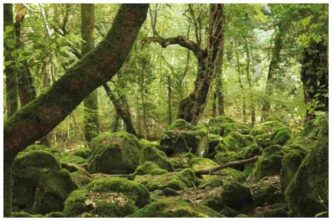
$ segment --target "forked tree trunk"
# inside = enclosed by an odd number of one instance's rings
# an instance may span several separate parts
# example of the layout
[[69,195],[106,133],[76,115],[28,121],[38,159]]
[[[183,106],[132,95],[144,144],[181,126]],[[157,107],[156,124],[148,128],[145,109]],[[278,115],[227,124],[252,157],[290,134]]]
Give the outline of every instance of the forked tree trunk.
[[[83,56],[93,49],[95,45],[94,35],[95,23],[95,4],[81,4],[81,35],[84,42],[82,44],[81,52]],[[98,98],[97,89],[88,95],[84,100],[84,132],[85,138],[88,143],[95,137],[98,135],[99,124],[98,119]]]
[[309,47],[304,50],[303,55],[301,73],[301,78],[303,85],[304,93],[304,97],[307,109],[306,114],[305,123],[315,118],[315,112],[320,111],[327,113],[328,111],[328,49],[327,45],[322,42],[318,43],[312,42]]
[[5,122],[4,129],[4,160],[5,164],[4,179],[4,185],[6,189],[4,201],[5,208],[4,209],[6,217],[11,215],[11,198],[12,184],[10,168],[14,159],[17,154],[35,141],[46,135],[77,107],[83,99],[98,87],[109,80],[118,72],[131,49],[133,44],[142,25],[146,18],[148,8],[148,4],[123,4],[120,8],[114,20],[112,27],[104,39],[98,45],[98,46],[85,56],[65,73],[46,93],[38,97],[18,111]]

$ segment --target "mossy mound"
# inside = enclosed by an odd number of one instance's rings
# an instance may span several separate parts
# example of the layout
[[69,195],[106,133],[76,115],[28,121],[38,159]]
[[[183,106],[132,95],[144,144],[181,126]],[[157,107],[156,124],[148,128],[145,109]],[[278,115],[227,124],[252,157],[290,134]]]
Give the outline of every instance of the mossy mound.
[[169,127],[169,129],[186,130],[191,130],[195,129],[195,126],[192,124],[182,119],[178,119],[173,122],[172,123]]
[[107,132],[98,136],[91,141],[92,154],[92,158],[89,162],[88,168],[91,173],[95,173],[99,172],[109,174],[117,174],[130,173],[134,172],[136,168],[139,164],[140,147],[138,139],[134,136],[128,133],[124,132],[117,132],[113,133]]
[[65,202],[64,214],[68,217],[74,217],[85,216],[87,213],[94,217],[123,217],[132,213],[138,208],[146,205],[149,201],[149,192],[144,186],[132,181],[123,178],[101,177],[93,180],[85,187],[74,191],[69,196]]
[[195,186],[198,182],[198,181],[193,170],[192,170],[188,168],[183,170],[179,172],[170,172],[165,174],[159,175],[136,175],[134,181],[135,181],[144,185],[151,191],[157,190],[157,189],[161,190],[168,187],[173,189],[176,190],[182,190],[191,187]]
[[213,210],[205,206],[190,203],[179,199],[168,198],[166,199],[162,199],[152,203],[148,205],[141,209],[137,210],[134,214],[130,215],[130,217],[219,217],[220,214]]
[[179,153],[186,153],[190,152],[195,154],[199,156],[207,156],[208,152],[208,146],[207,127],[175,127],[171,126],[165,133],[163,137],[160,142],[160,149],[165,152],[169,156],[173,156]]
[[61,165],[52,154],[39,150],[33,150],[29,149],[18,154],[14,163],[14,171],[13,206],[15,210],[23,210],[33,214],[38,213],[45,214],[52,211],[61,211],[63,208],[63,202],[72,191],[77,188],[68,171],[64,169],[61,169]]
[[257,181],[261,179],[266,176],[279,175],[282,167],[282,159],[284,155],[286,152],[281,145],[274,145],[264,149],[263,153],[259,158],[255,165],[255,167],[251,175],[249,176],[254,179],[253,180]]
[[284,155],[282,159],[282,164],[281,175],[280,173],[281,179],[282,189],[284,192],[291,181],[294,177],[301,163],[307,154],[307,151],[303,148],[301,146],[297,145],[298,146],[292,146],[290,147],[291,151]]
[[140,144],[142,148],[147,147],[154,147],[158,148],[159,146],[159,142],[155,141],[151,141],[144,139],[140,139],[139,141],[139,145]]
[[219,165],[216,162],[210,159],[201,157],[194,157],[196,158],[192,158],[189,163],[191,168],[194,170],[198,170],[210,168]]
[[156,148],[157,147],[146,146],[141,150],[140,157],[140,163],[142,164],[145,162],[150,161],[156,163],[159,167],[168,171],[172,171],[174,170],[172,165],[171,163],[164,152]]
[[269,133],[271,134],[275,132],[278,128],[282,128],[286,126],[281,122],[279,121],[266,121],[266,122],[258,124],[256,124],[251,133],[251,134],[255,136],[258,135]]
[[217,117],[210,119],[208,125],[211,126],[219,126],[226,123],[235,123],[235,120],[232,119],[228,117],[224,116],[217,116]]
[[77,156],[82,158],[87,159],[91,156],[92,153],[90,149],[85,147],[81,147],[81,148],[76,149],[71,152],[72,155]]
[[209,127],[209,133],[214,134],[216,134],[224,137],[225,136],[226,136],[232,132],[237,132],[241,134],[246,135],[250,134],[251,130],[252,129],[248,126],[244,124],[238,123],[225,123],[217,126],[213,126]]
[[223,191],[221,195],[223,201],[225,205],[243,213],[249,213],[253,208],[253,199],[249,188],[237,182],[229,182],[231,183],[226,183],[223,187]]
[[181,154],[177,154],[176,156],[169,158],[170,161],[174,169],[175,170],[177,171],[190,167],[189,161],[190,163],[191,159],[196,158],[196,157],[194,154],[190,153],[183,153]]
[[78,170],[71,172],[70,171],[70,176],[71,176],[73,181],[78,187],[82,187],[88,184],[91,180],[91,176],[86,170],[82,169],[78,169]]
[[317,139],[316,145],[311,151],[305,158],[302,162],[299,168],[294,177],[288,186],[285,192],[286,199],[291,210],[296,216],[313,217],[318,213],[326,211],[326,208],[328,208],[328,135],[327,131],[321,134],[320,139]]
[[227,151],[225,152],[218,152],[215,156],[215,161],[221,164],[223,163],[227,163],[233,161],[239,160],[240,158],[239,154],[237,152],[233,151]]
[[217,146],[221,143],[223,138],[221,136],[214,134],[208,134],[208,144],[209,148],[208,149],[208,153],[207,157],[212,159],[212,157],[213,159],[216,153],[216,150]]
[[221,152],[228,151],[239,151],[243,148],[250,145],[254,142],[254,138],[250,135],[245,135],[241,134],[238,132],[232,132],[226,136],[218,146],[216,150]]
[[263,149],[258,146],[257,143],[252,143],[252,144],[246,147],[242,148],[240,152],[239,153],[240,158],[243,159],[247,159],[252,157],[257,156],[262,154]]
[[144,175],[148,174],[153,175],[159,175],[167,173],[168,171],[159,167],[159,165],[155,163],[150,161],[146,161],[141,165],[137,167],[134,173],[136,175]]

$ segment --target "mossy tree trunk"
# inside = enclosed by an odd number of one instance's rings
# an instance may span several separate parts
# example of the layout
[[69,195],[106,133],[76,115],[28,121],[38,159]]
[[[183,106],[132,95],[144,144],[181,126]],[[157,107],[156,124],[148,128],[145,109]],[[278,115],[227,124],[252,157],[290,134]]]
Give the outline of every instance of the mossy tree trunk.
[[282,47],[282,34],[280,30],[278,30],[275,36],[274,41],[274,47],[272,52],[272,56],[269,67],[266,85],[265,90],[265,94],[263,100],[262,112],[261,117],[262,115],[262,121],[264,121],[268,116],[271,110],[271,104],[269,99],[273,92],[273,90],[274,78],[278,70],[279,66],[280,58],[280,54]]
[[[81,4],[81,35],[84,42],[82,43],[81,52],[83,56],[93,49],[95,45],[95,39],[94,35],[95,25],[95,4]],[[84,135],[87,142],[90,142],[93,138],[97,136],[99,127],[98,116],[98,98],[97,89],[88,95],[84,100]]]
[[65,73],[47,92],[41,95],[19,110],[5,122],[4,129],[4,160],[5,164],[4,179],[4,185],[6,189],[4,197],[5,215],[11,216],[11,190],[12,185],[10,167],[17,153],[21,151],[34,142],[46,135],[55,127],[65,119],[80,103],[87,96],[98,87],[112,78],[121,67],[131,49],[133,44],[142,25],[146,18],[148,8],[148,4],[123,4],[120,8],[114,20],[112,27],[104,39],[100,42],[96,48],[91,51]]
[[254,126],[255,124],[256,117],[255,108],[255,101],[253,88],[251,75],[250,70],[250,62],[251,58],[250,53],[249,44],[246,38],[245,41],[245,52],[247,57],[246,58],[246,76],[249,88],[250,106],[251,122],[251,126]]
[[305,123],[315,118],[315,112],[320,111],[328,113],[328,54],[328,49],[327,45],[322,42],[317,43],[311,42],[309,46],[305,49],[303,53],[301,73],[301,80],[303,84],[304,96],[305,101],[307,108],[306,114]]
[[197,124],[203,112],[207,102],[207,99],[210,86],[215,76],[216,68],[219,64],[222,50],[224,26],[225,19],[224,12],[224,4],[210,4],[210,17],[208,33],[208,37],[206,49],[203,50],[200,46],[199,42],[195,42],[187,39],[183,36],[180,36],[168,38],[164,38],[158,35],[144,39],[143,44],[154,42],[159,43],[163,48],[176,44],[188,49],[192,51],[197,59],[198,63],[198,70],[194,84],[194,90],[186,97],[180,101],[177,117],[185,120],[194,124]]
[[5,77],[6,99],[7,117],[11,116],[17,111],[18,107],[18,100],[17,83],[17,79],[16,62],[13,53],[16,47],[15,38],[15,31],[13,19],[13,4],[4,4],[4,12],[3,17],[4,15],[3,25],[4,31],[8,30],[5,37],[4,42],[4,50],[5,64],[8,63],[5,67]]

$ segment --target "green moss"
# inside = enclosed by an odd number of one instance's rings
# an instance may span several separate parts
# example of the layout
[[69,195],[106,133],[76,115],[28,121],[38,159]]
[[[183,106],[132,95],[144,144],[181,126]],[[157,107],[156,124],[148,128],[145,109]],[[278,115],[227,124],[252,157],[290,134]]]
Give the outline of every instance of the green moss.
[[141,165],[137,167],[134,173],[136,175],[143,175],[147,174],[154,175],[159,175],[167,173],[167,170],[160,168],[158,164],[155,163],[150,161],[146,161]]
[[144,139],[140,139],[139,141],[139,145],[140,144],[142,148],[147,147],[153,147],[157,148],[159,147],[159,143],[156,141],[151,141]]
[[281,128],[286,126],[281,122],[277,121],[268,121],[260,124],[256,124],[254,128],[251,133],[252,134],[255,136],[260,134],[273,133],[277,128]]
[[215,157],[215,161],[221,164],[222,163],[227,163],[229,162],[238,160],[240,158],[239,154],[233,151],[228,151],[226,152],[217,152],[216,156]]
[[197,204],[191,204],[185,201],[177,199],[167,198],[169,199],[162,199],[152,203],[137,211],[129,217],[219,217],[220,214],[213,210],[205,206],[201,206]]
[[82,187],[86,185],[91,181],[91,177],[89,173],[82,169],[80,169],[74,172],[71,172],[70,174],[74,183],[79,187]]
[[101,177],[93,180],[88,185],[81,189],[76,190],[70,194],[65,203],[64,214],[67,216],[81,216],[84,214],[88,213],[92,216],[111,217],[122,217],[132,213],[139,207],[146,205],[149,201],[149,193],[145,187],[135,182],[123,178]]
[[140,163],[142,164],[145,162],[150,161],[156,163],[159,167],[168,171],[172,171],[174,170],[172,165],[164,152],[154,147],[151,147],[147,146],[142,149],[140,155]]
[[239,151],[243,148],[252,144],[254,140],[254,138],[250,135],[243,135],[237,132],[232,132],[226,136],[219,145],[217,149],[217,150],[222,152],[223,151],[225,150],[230,151]]
[[254,217],[289,217],[287,205],[279,203],[264,207],[262,207],[258,210],[255,211]]
[[200,182],[199,188],[212,187],[219,187],[223,186],[224,182],[225,182],[225,178],[221,176],[215,175],[209,175],[211,176],[206,176],[203,180],[201,184]]
[[30,214],[24,211],[13,211],[12,214],[11,218],[12,217],[23,217],[21,218],[26,217],[33,218],[44,217],[40,214]]
[[192,158],[189,162],[190,166],[193,170],[198,170],[210,168],[215,166],[218,165],[216,162],[210,159],[206,158],[198,157],[194,157],[196,158]]
[[209,144],[208,152],[208,156],[209,158],[213,158],[216,153],[216,149],[219,144],[222,140],[222,137],[218,135],[214,134],[208,134],[208,146]]
[[186,130],[192,130],[196,127],[190,123],[185,121],[186,120],[180,119],[178,119],[174,121],[169,127],[171,129]]
[[257,181],[266,176],[279,175],[281,170],[282,164],[282,160],[284,153],[285,155],[285,150],[281,147],[283,146],[276,145],[265,148],[262,155],[261,155],[256,163],[255,168],[251,176],[255,181]]
[[225,205],[230,207],[234,209],[245,213],[249,213],[253,208],[253,199],[249,188],[246,187],[237,182],[230,182],[232,183],[227,183],[223,186],[222,199]]
[[241,182],[239,181],[243,181],[247,178],[246,177],[243,172],[240,171],[236,169],[232,168],[228,167],[230,168],[226,168],[222,170],[222,172],[225,176],[226,179],[224,180],[232,180],[237,181]]
[[106,132],[93,139],[91,142],[91,146],[93,153],[88,167],[90,172],[94,173],[99,172],[112,174],[113,173],[132,173],[136,168],[139,164],[139,154],[140,146],[138,141],[136,137],[128,133],[124,132],[120,132],[112,133]]
[[281,178],[281,182],[283,191],[285,191],[287,187],[295,175],[302,161],[305,157],[307,153],[304,149],[299,149],[292,148],[292,149],[289,153],[285,154],[282,160]]
[[291,135],[291,130],[280,122],[276,121],[270,121],[272,122],[267,122],[259,125],[256,127],[252,133],[253,134],[255,135],[255,140],[260,147],[265,148],[272,145],[280,145],[282,146],[286,144],[289,139],[290,141]]
[[178,154],[174,157],[169,158],[170,161],[174,169],[178,171],[178,170],[182,170],[182,169],[190,167],[189,163],[191,159],[195,158],[196,156],[194,154],[190,153],[181,153],[183,154]]
[[326,211],[326,208],[328,208],[328,134],[326,130],[326,134],[322,133],[320,137],[318,138],[315,146],[302,162],[294,177],[288,186],[285,192],[286,199],[291,210],[294,213],[298,216],[313,217],[318,213]]
[[240,158],[245,159],[253,157],[261,154],[263,150],[255,143],[252,144],[248,146],[243,148],[239,153]]
[[45,215],[45,217],[65,217],[63,213],[64,212],[55,211],[57,212],[51,212]]
[[80,157],[84,159],[88,159],[91,155],[91,153],[92,153],[90,149],[85,147],[81,147],[83,148],[79,148],[72,151],[71,154],[75,156]]

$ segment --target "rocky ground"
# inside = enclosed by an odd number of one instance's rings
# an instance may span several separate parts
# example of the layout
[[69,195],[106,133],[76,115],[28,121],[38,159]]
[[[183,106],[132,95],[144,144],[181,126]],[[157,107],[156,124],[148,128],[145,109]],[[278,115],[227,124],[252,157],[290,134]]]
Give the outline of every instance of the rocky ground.
[[[298,217],[323,217],[328,215],[328,124],[324,118],[314,121],[301,132],[295,132],[280,121],[273,120],[257,125],[253,128],[224,117],[209,120],[209,124],[194,126],[182,120],[175,121],[166,131],[163,137],[157,141],[139,140],[133,135],[123,132],[101,134],[92,141],[89,148],[81,148],[64,152],[57,149],[38,145],[32,145],[18,155],[15,161],[13,203],[14,209],[13,216],[20,217],[34,216],[59,217]],[[233,164],[220,170],[205,170],[216,166],[251,158],[255,160],[245,163]]]

